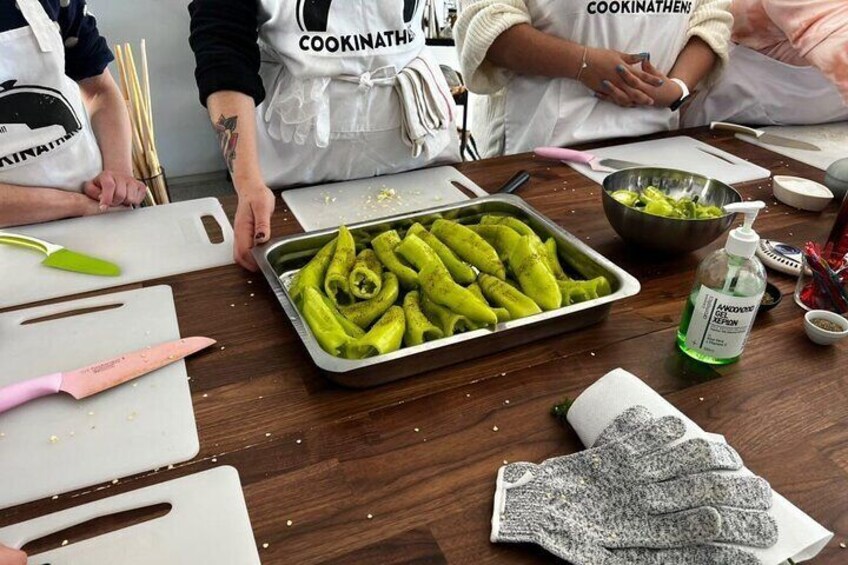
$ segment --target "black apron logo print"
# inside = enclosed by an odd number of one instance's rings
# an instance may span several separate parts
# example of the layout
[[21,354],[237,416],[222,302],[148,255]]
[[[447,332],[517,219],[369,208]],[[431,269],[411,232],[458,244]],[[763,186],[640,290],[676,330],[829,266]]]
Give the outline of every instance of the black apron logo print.
[[[296,15],[299,28],[304,33],[299,40],[299,46],[302,51],[335,54],[354,53],[404,45],[413,42],[416,37],[416,33],[411,25],[419,6],[421,0],[403,0],[403,21],[406,28],[395,30],[363,30],[359,33],[345,34],[328,34],[330,14],[333,0],[297,0]],[[392,0],[398,3],[402,0]]]
[[[15,86],[15,79],[0,84],[0,169],[33,161],[65,144],[82,130],[82,124],[73,108],[60,91],[40,86],[28,85]],[[30,145],[26,144],[26,137],[42,129],[56,126],[62,128],[63,132],[49,142]],[[11,141],[13,150],[3,150],[2,147],[9,147]],[[7,135],[15,137],[7,141]],[[22,143],[15,143],[20,138]]]
[[[296,8],[299,28],[305,32],[326,32],[327,30],[330,10],[333,0],[298,0]],[[404,7],[403,16],[403,20],[407,25],[411,22],[417,10],[420,0],[403,0]]]

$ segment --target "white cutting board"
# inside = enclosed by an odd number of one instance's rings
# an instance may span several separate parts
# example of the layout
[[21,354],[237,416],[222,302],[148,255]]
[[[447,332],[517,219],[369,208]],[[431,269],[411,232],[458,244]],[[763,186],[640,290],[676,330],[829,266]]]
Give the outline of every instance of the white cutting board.
[[848,158],[848,122],[806,126],[773,126],[758,128],[770,133],[810,143],[820,147],[821,151],[811,151],[774,145],[765,144],[749,136],[737,134],[737,138],[825,171],[835,161],[844,158]]
[[237,471],[228,465],[111,497],[0,529],[0,542],[8,546],[19,548],[27,543],[95,518],[169,502],[172,506],[167,515],[75,543],[71,538],[68,545],[29,557],[28,564],[78,565],[259,565],[260,561]]
[[[593,149],[588,152],[600,158],[615,158],[634,162],[647,166],[655,166],[676,169],[698,174],[719,180],[727,184],[734,184],[767,178],[771,175],[770,171],[731,154],[687,136],[674,137]],[[568,163],[571,167],[598,184],[602,184],[604,179],[609,173],[592,171],[587,165]],[[716,155],[720,155],[731,162],[730,163],[706,153],[700,149],[706,150]]]
[[[0,245],[0,309],[7,307],[128,284],[232,263],[232,229],[219,201],[213,197],[171,204],[7,229],[6,231],[34,236],[79,252],[113,262],[121,266],[122,274],[117,277],[102,277],[69,272],[42,266],[43,254],[7,245]],[[201,221],[202,216],[213,216],[222,228],[224,242],[211,244]]]
[[329,228],[440,206],[470,199],[467,195],[454,186],[452,182],[457,182],[478,196],[488,196],[486,192],[453,167],[446,166],[419,170],[403,173],[284,191],[281,196],[305,232]]
[[[80,401],[63,394],[40,399],[0,415],[0,508],[7,507],[112,480],[193,458],[200,449],[184,361],[179,361],[133,381]],[[0,386],[54,372],[75,369],[152,345],[180,338],[171,289],[167,285],[147,288],[0,314]],[[43,322],[21,325],[25,321],[77,310],[117,304],[122,307]]]

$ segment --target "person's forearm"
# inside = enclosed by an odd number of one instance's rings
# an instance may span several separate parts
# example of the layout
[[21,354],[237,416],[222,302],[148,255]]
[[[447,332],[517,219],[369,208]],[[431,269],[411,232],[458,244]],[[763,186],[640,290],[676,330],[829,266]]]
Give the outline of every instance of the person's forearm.
[[673,67],[669,73],[668,77],[681,79],[689,87],[690,91],[695,89],[700,82],[710,73],[718,58],[714,51],[700,37],[692,37],[678,56]]
[[96,213],[97,209],[97,202],[88,198],[84,194],[49,188],[23,186],[0,183],[0,227],[6,227],[36,223]]
[[218,91],[209,96],[207,102],[210,118],[218,140],[222,155],[238,192],[242,191],[245,187],[262,184],[262,176],[258,161],[255,122],[255,106],[253,98],[243,93],[232,91]]
[[101,152],[104,170],[132,175],[131,127],[124,100],[108,69],[100,75],[79,81],[80,87],[95,137]]
[[492,44],[487,53],[487,60],[496,65],[522,74],[561,78],[575,78],[580,68],[584,49],[582,45],[544,33],[527,24],[520,24],[512,27],[503,32]]

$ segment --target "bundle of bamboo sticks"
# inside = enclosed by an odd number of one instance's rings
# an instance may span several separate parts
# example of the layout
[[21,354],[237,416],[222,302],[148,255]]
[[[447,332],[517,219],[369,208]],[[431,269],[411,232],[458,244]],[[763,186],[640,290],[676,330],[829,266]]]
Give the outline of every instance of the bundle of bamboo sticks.
[[132,154],[134,175],[148,186],[148,190],[145,205],[166,204],[170,202],[165,179],[156,149],[147,55],[146,50],[146,41],[141,39],[141,66],[142,74],[140,80],[130,44],[116,45],[115,54],[120,76],[120,86],[127,108],[132,128]]

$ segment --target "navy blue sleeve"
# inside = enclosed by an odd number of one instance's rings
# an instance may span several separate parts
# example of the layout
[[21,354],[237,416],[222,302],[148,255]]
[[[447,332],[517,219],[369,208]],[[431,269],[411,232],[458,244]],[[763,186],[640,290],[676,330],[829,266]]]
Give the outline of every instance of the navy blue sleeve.
[[105,38],[100,35],[95,17],[89,13],[85,0],[70,0],[67,6],[61,6],[66,2],[59,2],[61,7],[58,16],[58,21],[65,47],[65,71],[68,76],[76,81],[100,75],[114,58]]
[[257,105],[265,98],[265,90],[259,75],[260,55],[258,44],[258,0],[193,0],[188,7],[191,18],[189,42],[196,59],[195,75],[201,104],[206,105],[207,98],[216,91],[228,90],[240,92],[252,97]]

